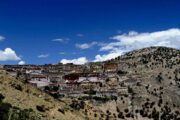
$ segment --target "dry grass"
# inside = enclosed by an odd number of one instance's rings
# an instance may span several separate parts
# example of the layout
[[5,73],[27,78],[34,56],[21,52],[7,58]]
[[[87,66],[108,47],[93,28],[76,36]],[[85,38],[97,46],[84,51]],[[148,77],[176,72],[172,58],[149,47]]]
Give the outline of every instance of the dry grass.
[[[50,119],[63,120],[68,120],[66,119],[73,120],[82,120],[84,119],[83,114],[78,111],[72,111],[72,109],[63,102],[56,100],[47,94],[42,92],[39,90],[31,86],[32,85],[25,84],[19,80],[17,80],[7,75],[3,72],[1,72],[0,75],[0,93],[4,95],[5,97],[4,102],[6,102],[18,107],[22,109],[27,109],[31,108],[38,113],[39,113],[45,116]],[[46,109],[46,112],[44,113],[40,113],[36,108],[37,105],[44,105]],[[22,87],[22,91],[16,89],[11,85],[18,85]],[[65,114],[63,114],[57,110],[60,108],[62,109],[66,108]]]

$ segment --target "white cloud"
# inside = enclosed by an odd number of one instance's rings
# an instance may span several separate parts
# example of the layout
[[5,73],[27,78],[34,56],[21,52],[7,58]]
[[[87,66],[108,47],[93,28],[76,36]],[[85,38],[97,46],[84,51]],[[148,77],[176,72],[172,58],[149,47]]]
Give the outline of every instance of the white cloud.
[[99,54],[95,56],[95,58],[94,62],[103,61],[104,61],[115,58],[123,54],[122,53],[122,52],[117,49],[116,49],[112,51],[111,51],[107,54],[101,55]]
[[94,41],[95,42],[87,43],[79,44],[75,44],[76,47],[82,49],[87,49],[93,47],[94,45],[98,45],[98,42]]
[[18,65],[24,65],[25,63],[25,61],[19,61]]
[[22,59],[18,56],[17,55],[15,51],[10,48],[5,48],[5,50],[0,50],[0,61],[17,61]]
[[[103,61],[107,60],[112,59],[121,55],[125,53],[126,52],[147,47],[154,46],[162,46],[175,48],[179,49],[180,47],[180,29],[176,28],[174,28],[172,29],[165,30],[163,31],[149,32],[139,33],[135,31],[131,31],[128,33],[126,33],[114,36],[110,39],[115,40],[109,43],[100,43],[96,42],[80,44],[76,44],[76,47],[82,49],[86,49],[90,48],[95,45],[100,46],[100,51],[105,51],[108,53],[106,54],[98,54],[96,55],[94,60],[92,60],[96,62],[99,61]],[[70,60],[66,59],[62,59],[61,62],[65,64],[66,63],[84,64],[84,63],[88,62],[87,58],[86,57],[83,57],[79,58]]]
[[127,34],[118,35],[111,38],[118,41],[119,42],[115,42],[119,45],[117,46],[126,46],[128,50],[129,49],[136,49],[144,47],[155,46],[161,46],[172,47],[176,48],[180,47],[178,43],[180,43],[180,29],[170,29],[168,30],[155,32],[149,33],[140,33],[133,31],[132,31]]
[[37,57],[39,58],[45,58],[49,57],[49,54],[42,54]]
[[59,52],[60,55],[65,55],[67,53],[63,52]]
[[6,37],[0,36],[0,41],[3,41],[5,38]]
[[76,35],[79,37],[83,37],[85,35],[80,33]]
[[155,46],[163,46],[167,47],[180,48],[180,29],[177,29],[173,28],[175,29],[170,29],[162,31],[153,32],[149,33],[139,33],[135,31],[131,31],[127,34],[116,35],[110,39],[116,40],[116,41],[106,44],[103,45],[100,49],[100,51],[107,51],[108,53],[109,54],[100,55],[96,55],[94,62],[95,61],[102,61],[117,57],[125,52],[132,51],[130,50],[138,49],[146,47]]
[[85,43],[83,44],[76,44],[75,46],[78,48],[83,49],[87,49],[91,47],[89,44]]
[[71,39],[67,38],[58,38],[51,40],[54,42],[66,43]]
[[79,58],[70,60],[66,59],[62,59],[60,62],[64,64],[70,63],[79,64],[84,64],[88,62],[88,61],[86,57],[81,57]]

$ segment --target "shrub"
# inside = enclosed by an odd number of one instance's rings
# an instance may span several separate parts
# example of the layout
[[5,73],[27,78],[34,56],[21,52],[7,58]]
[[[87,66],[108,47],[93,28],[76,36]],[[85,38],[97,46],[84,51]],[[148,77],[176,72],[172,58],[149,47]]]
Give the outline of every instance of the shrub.
[[45,111],[45,106],[43,105],[39,106],[38,104],[36,107],[37,110],[41,112],[45,112],[46,110]]
[[162,79],[163,81],[162,74],[163,73],[159,73],[159,74],[156,78],[161,84]]
[[8,115],[9,111],[11,108],[12,107],[11,104],[7,103],[1,103],[0,106],[0,116],[1,120],[8,120]]
[[117,73],[118,75],[122,75],[127,74],[127,72],[120,70],[118,70]]
[[117,108],[116,106],[116,110],[119,114],[120,110],[118,107]]
[[128,87],[128,93],[133,94],[134,92],[132,88],[130,87]]
[[65,113],[64,109],[60,109],[60,108],[57,110],[63,114],[65,114]]
[[118,114],[118,118],[124,119],[124,117],[122,112],[121,112]]
[[94,117],[97,117],[97,114],[95,112]]
[[84,109],[85,104],[84,101],[81,101],[79,102],[75,100],[74,99],[70,105],[71,108],[72,106],[72,108],[77,110]]
[[23,90],[21,85],[15,84],[10,85],[17,90],[22,91]]
[[131,114],[129,113],[127,114],[126,115],[127,118],[131,117]]
[[1,94],[0,95],[0,104],[5,97]]
[[127,113],[129,112],[129,109],[124,109],[124,112]]

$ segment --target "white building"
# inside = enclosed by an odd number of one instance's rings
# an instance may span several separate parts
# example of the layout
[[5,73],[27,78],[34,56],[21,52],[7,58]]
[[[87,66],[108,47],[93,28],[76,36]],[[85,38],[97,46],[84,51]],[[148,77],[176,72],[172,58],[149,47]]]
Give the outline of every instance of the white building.
[[28,81],[29,83],[38,87],[42,87],[49,86],[50,85],[50,81],[48,77],[43,75],[34,75],[30,77],[32,78]]
[[33,70],[26,70],[26,74],[33,74],[37,75],[42,73],[42,70],[38,70],[37,68],[37,70],[35,69]]
[[81,83],[87,83],[85,82],[89,83],[87,82],[95,83],[104,82],[104,80],[98,77],[79,77],[78,81],[76,82]]

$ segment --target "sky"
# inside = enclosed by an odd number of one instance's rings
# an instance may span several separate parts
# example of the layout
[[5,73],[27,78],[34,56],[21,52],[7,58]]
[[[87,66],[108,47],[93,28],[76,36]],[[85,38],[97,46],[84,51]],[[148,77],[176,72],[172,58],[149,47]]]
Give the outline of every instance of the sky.
[[152,46],[163,46],[176,48],[180,48],[180,0],[0,0],[0,64],[52,64],[60,62],[65,63],[71,62],[77,64],[83,64],[87,62],[107,60],[118,56],[135,49]]

